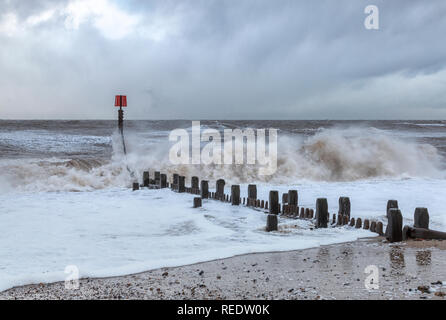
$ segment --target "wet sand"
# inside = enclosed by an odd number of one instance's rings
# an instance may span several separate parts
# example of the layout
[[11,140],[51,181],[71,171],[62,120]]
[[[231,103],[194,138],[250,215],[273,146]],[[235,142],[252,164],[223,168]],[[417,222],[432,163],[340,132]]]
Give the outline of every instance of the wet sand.
[[[381,238],[372,238],[353,242],[295,251],[248,254],[229,258],[180,267],[164,268],[127,276],[92,279],[88,278],[80,280],[80,287],[76,290],[66,290],[63,282],[31,285],[9,289],[0,293],[0,299],[445,299],[446,287],[446,241],[410,241],[391,245]],[[370,265],[376,265],[379,273],[379,289],[366,289],[365,284],[366,277],[365,268]]]

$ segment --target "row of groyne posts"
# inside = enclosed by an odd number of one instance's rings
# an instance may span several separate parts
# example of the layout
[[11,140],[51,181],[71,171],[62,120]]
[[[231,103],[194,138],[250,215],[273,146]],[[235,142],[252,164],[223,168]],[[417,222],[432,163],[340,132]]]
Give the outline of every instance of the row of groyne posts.
[[330,222],[327,198],[317,198],[315,206],[315,210],[298,206],[298,190],[290,190],[282,195],[282,203],[279,202],[279,192],[275,190],[270,190],[268,201],[257,199],[257,186],[253,184],[248,184],[247,197],[240,198],[240,185],[231,185],[231,195],[224,193],[225,179],[217,179],[215,192],[209,192],[209,180],[200,180],[195,176],[191,177],[190,187],[186,187],[186,177],[174,173],[170,185],[167,179],[167,175],[156,171],[152,180],[148,171],[143,171],[143,184],[133,182],[133,191],[138,190],[142,187],[153,189],[171,188],[174,192],[200,195],[193,198],[193,207],[198,208],[202,206],[202,199],[212,199],[236,205],[244,205],[268,214],[266,221],[266,231],[278,231],[278,215],[292,219],[304,219],[313,221],[315,228],[324,228],[340,226],[348,226],[358,229],[362,228],[386,237],[389,242],[399,242],[410,238],[421,239],[446,239],[446,233],[429,229],[429,214],[427,208],[416,208],[414,214],[414,226],[403,226],[403,218],[397,200],[388,200],[386,212],[388,222],[385,230],[382,222],[378,221],[351,217],[351,203],[349,197],[340,197],[338,214],[333,214]]

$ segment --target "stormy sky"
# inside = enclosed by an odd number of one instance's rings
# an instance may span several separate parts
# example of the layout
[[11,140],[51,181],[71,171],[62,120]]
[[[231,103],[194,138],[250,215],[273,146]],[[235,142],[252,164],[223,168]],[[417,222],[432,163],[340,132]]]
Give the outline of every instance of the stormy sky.
[[[114,94],[127,94],[129,103],[125,118],[139,119],[446,119],[446,2],[442,0],[366,0],[274,0],[162,0],[157,1],[81,0],[0,0],[0,119],[116,119],[113,101]],[[365,7],[372,4],[379,8],[379,30],[368,30],[364,27]]]

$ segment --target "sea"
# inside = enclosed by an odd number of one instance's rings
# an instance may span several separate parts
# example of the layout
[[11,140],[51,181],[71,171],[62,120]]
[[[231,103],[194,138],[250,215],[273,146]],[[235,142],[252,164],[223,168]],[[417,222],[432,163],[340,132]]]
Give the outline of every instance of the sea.
[[397,199],[406,225],[412,225],[415,207],[426,207],[429,211],[431,228],[446,232],[446,121],[244,121],[204,120],[200,122],[202,130],[215,129],[221,132],[226,129],[277,129],[277,170],[271,175],[260,175],[258,166],[250,164],[172,164],[168,154],[175,142],[168,137],[175,128],[191,131],[192,122],[188,120],[126,121],[124,128],[125,153],[116,121],[20,121],[0,120],[0,290],[26,284],[67,280],[74,265],[80,277],[103,277],[124,275],[164,267],[172,267],[257,252],[295,250],[377,236],[369,231],[346,226],[315,229],[311,221],[279,217],[279,232],[265,232],[266,216],[262,211],[212,200],[203,200],[203,208],[192,208],[194,195],[174,193],[169,189],[160,190],[143,188],[137,192],[130,189],[134,181],[142,182],[143,171],[166,173],[170,182],[174,173],[186,176],[187,187],[192,176],[208,180],[212,192],[217,179],[225,179],[227,194],[233,184],[241,185],[241,197],[247,197],[247,184],[257,184],[258,199],[268,200],[269,190],[278,190],[280,195],[292,189],[298,190],[299,206],[313,209],[317,198],[327,198],[330,214],[337,213],[339,196],[351,197],[351,216],[386,222],[386,204],[389,199]]

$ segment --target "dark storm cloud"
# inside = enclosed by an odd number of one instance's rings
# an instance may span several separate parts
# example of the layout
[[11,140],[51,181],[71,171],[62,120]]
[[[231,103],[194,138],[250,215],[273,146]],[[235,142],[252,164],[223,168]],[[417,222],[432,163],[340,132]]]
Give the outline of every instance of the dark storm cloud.
[[[442,40],[446,27],[446,3],[442,1],[272,1],[97,1],[92,1],[3,1],[0,6],[0,38],[2,42],[0,65],[4,76],[0,81],[0,89],[4,99],[0,104],[0,117],[79,118],[111,118],[115,116],[111,105],[114,93],[128,93],[130,106],[126,114],[133,118],[286,118],[445,118],[446,48]],[[366,30],[364,26],[364,8],[371,3],[380,8],[380,30]]]

